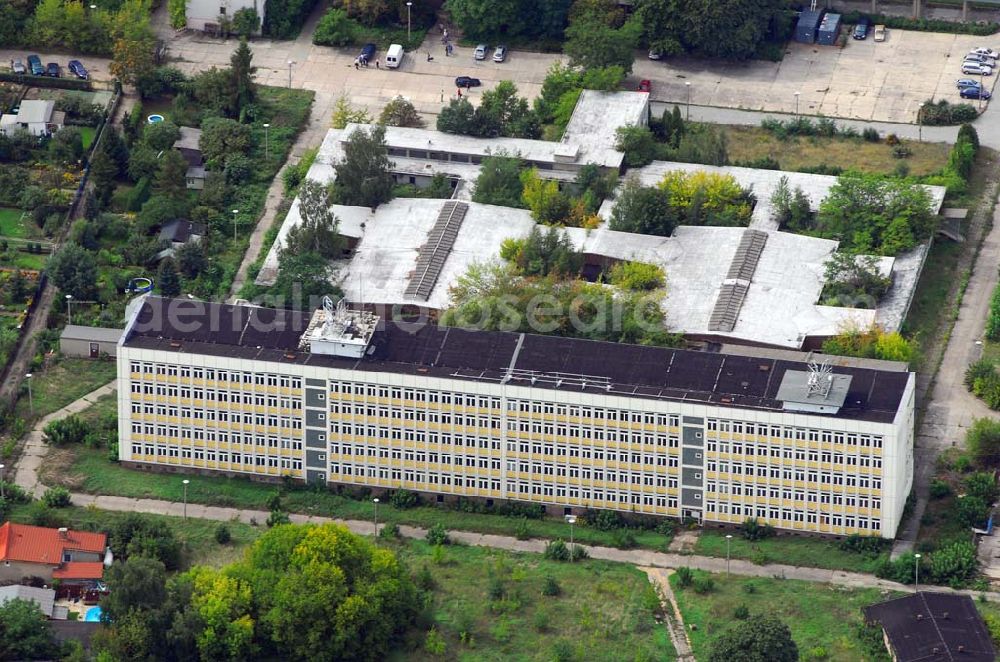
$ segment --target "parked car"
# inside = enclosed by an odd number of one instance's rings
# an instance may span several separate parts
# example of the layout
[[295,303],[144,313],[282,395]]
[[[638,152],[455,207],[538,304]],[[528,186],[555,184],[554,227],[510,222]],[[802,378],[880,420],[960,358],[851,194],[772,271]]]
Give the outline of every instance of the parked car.
[[61,70],[59,64],[54,62],[51,62],[46,65],[46,73],[48,76],[57,78],[61,77]]
[[989,100],[992,96],[990,91],[977,87],[965,87],[960,90],[960,96],[965,99],[980,99]]
[[372,43],[367,43],[362,47],[361,51],[357,57],[357,61],[362,64],[372,62],[376,52],[376,45]]
[[643,92],[649,93],[651,90],[651,81],[647,79],[642,79],[639,83],[637,90]]
[[479,44],[476,48],[474,54],[474,59],[478,61],[485,60],[488,48],[487,44]]
[[984,56],[970,53],[964,57],[963,61],[968,62],[976,62],[992,66],[995,64],[995,60],[991,58]]
[[44,75],[45,71],[40,58],[38,55],[29,55],[27,59],[28,67],[32,75]]
[[986,76],[992,75],[993,71],[992,67],[984,64],[980,64],[972,62],[964,62],[961,70],[963,74],[981,75]]
[[971,87],[981,87],[980,82],[974,79],[966,78],[956,80],[956,87],[961,90],[962,88]]
[[507,47],[504,45],[498,45],[495,50],[492,58],[495,63],[501,63],[505,61],[507,56]]
[[482,84],[480,79],[467,76],[460,76],[455,79],[455,87],[469,89],[469,88],[482,86]]
[[28,73],[24,63],[20,59],[12,60],[12,69],[13,73],[18,74],[23,74]]
[[984,47],[979,47],[971,50],[970,53],[980,54],[994,59],[1000,59],[1000,53],[992,49]]
[[78,60],[70,60],[68,63],[68,68],[70,72],[74,74],[77,78],[85,80],[89,78],[89,73],[82,63]]
[[861,17],[854,29],[853,36],[854,40],[863,40],[867,38],[869,30],[871,24],[869,19],[866,17]]
[[884,42],[886,39],[887,30],[885,25],[879,24],[874,26],[873,40],[876,42]]
[[653,60],[661,60],[663,56],[662,52],[658,50],[648,50],[648,59]]

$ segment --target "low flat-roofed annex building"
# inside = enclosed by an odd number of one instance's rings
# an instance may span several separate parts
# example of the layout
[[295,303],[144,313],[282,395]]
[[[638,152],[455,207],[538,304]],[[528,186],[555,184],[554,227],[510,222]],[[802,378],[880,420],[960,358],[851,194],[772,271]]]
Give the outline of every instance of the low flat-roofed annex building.
[[914,375],[899,364],[881,363],[873,368],[849,359],[823,368],[761,350],[724,354],[598,342],[559,337],[384,323],[372,314],[331,307],[310,313],[147,297],[128,322],[118,354],[120,458],[126,465],[159,470],[216,472],[278,480],[282,477],[332,484],[418,491],[433,500],[458,497],[533,502],[559,513],[594,508],[641,514],[695,518],[707,523],[737,524],[752,516],[782,529],[835,535],[860,534],[893,537],[912,481]]

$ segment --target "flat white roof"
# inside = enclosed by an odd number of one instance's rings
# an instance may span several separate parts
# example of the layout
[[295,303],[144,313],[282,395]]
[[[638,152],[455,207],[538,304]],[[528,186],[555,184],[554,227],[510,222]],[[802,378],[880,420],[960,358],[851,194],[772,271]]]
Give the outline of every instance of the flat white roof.
[[647,124],[649,109],[649,94],[641,92],[608,92],[583,89],[561,140],[562,144],[576,146],[580,152],[579,163],[591,162],[617,166],[622,164],[623,154],[614,149],[617,129],[626,126],[643,126]]

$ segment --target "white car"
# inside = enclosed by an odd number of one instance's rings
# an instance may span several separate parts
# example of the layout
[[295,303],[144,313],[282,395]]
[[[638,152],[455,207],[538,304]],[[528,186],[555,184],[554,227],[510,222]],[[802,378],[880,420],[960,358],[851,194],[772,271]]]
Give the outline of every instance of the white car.
[[984,47],[978,47],[969,52],[972,54],[976,54],[985,56],[991,58],[996,59],[1000,59],[1000,53],[992,49]]
[[987,76],[992,75],[993,70],[990,66],[973,62],[964,62],[961,70],[963,74],[980,75]]
[[964,62],[975,62],[988,65],[990,66],[994,66],[996,61],[994,59],[987,56],[978,54],[970,53],[964,57]]

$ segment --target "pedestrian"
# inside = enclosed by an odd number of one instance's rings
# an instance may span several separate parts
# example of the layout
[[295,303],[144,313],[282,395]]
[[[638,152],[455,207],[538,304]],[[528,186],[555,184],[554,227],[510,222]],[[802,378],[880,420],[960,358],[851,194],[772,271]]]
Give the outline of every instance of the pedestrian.
[[446,28],[443,32],[444,39],[447,41],[448,39],[448,32]]
[[458,87],[457,90],[457,94],[458,98],[461,98],[462,96],[461,87]]
[[380,60],[377,59],[376,62],[376,68],[379,69],[380,69]]
[[356,59],[354,63],[354,66],[357,71],[359,68],[359,63],[357,59]]

